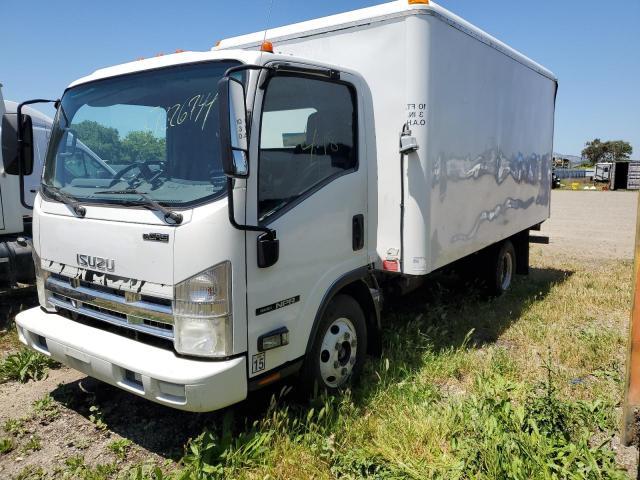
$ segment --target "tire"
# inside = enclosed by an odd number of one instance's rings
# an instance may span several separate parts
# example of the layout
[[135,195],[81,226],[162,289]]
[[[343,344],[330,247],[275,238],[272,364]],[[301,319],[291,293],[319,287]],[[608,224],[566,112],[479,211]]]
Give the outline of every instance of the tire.
[[511,287],[512,281],[516,271],[516,253],[513,244],[510,240],[505,240],[504,242],[488,252],[486,269],[487,274],[486,281],[487,293],[492,296],[499,296],[506,292]]
[[367,344],[367,331],[364,313],[358,303],[351,297],[347,295],[336,295],[329,303],[320,322],[312,347],[306,358],[301,372],[300,383],[305,394],[314,395],[323,391],[333,395],[356,383],[361,373],[366,356]]

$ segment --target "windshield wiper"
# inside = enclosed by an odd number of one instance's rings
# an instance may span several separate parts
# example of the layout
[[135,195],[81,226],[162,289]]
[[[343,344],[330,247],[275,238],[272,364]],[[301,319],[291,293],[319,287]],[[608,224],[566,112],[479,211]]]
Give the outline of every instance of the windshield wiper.
[[86,210],[75,197],[64,192],[59,188],[46,185],[47,184],[41,184],[47,192],[61,202],[71,207],[75,214],[79,217],[84,217],[86,213]]
[[94,194],[102,194],[123,195],[130,194],[140,196],[145,200],[145,204],[163,213],[165,221],[170,218],[176,224],[182,223],[183,218],[182,214],[174,212],[171,210],[163,206],[148,196],[145,192],[141,192],[135,189],[131,188],[130,189],[99,191]]

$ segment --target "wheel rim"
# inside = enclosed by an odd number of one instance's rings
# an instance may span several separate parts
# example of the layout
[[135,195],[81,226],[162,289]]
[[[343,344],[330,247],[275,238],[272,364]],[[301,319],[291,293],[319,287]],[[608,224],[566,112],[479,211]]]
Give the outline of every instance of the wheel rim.
[[510,253],[506,253],[502,258],[500,270],[500,282],[501,290],[505,291],[509,288],[512,279],[513,261],[512,257]]
[[357,337],[355,328],[352,322],[346,318],[342,317],[335,320],[326,331],[322,343],[319,356],[320,373],[323,380],[326,385],[333,388],[339,387],[345,384],[351,376],[357,357]]

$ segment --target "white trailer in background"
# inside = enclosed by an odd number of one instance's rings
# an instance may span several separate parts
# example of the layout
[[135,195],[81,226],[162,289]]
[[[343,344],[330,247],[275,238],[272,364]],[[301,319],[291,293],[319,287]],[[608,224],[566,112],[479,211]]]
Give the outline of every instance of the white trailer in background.
[[[31,249],[31,229],[32,211],[22,205],[20,191],[20,178],[14,166],[9,165],[13,159],[6,158],[6,152],[0,152],[0,295],[15,293],[23,287],[34,286],[35,278]],[[51,130],[52,120],[45,115],[33,109],[26,107],[23,111],[32,118],[33,138],[34,164],[31,174],[24,176],[24,200],[27,205],[33,204],[40,181],[44,163],[45,154]],[[2,87],[0,83],[0,121],[6,116],[16,116],[18,103],[3,99]],[[0,136],[4,125],[0,122]]]
[[[275,46],[275,53],[262,43],[264,32],[223,40],[210,52],[185,52],[102,69],[72,83],[63,96],[56,116],[40,194],[34,209],[34,236],[41,307],[21,313],[16,320],[21,340],[33,348],[79,370],[156,402],[190,411],[215,410],[245,398],[248,392],[295,373],[305,386],[337,391],[358,375],[367,353],[379,351],[381,330],[380,299],[385,286],[404,285],[460,260],[476,259],[493,292],[507,290],[514,274],[528,269],[528,232],[549,217],[554,106],[557,81],[551,72],[439,6],[424,0],[399,1],[271,30],[265,35]],[[131,164],[115,174],[75,175],[67,165],[76,149],[75,137],[109,164]]]
[[611,172],[613,169],[613,162],[599,162],[595,164],[594,181],[599,182],[609,182],[611,177]]

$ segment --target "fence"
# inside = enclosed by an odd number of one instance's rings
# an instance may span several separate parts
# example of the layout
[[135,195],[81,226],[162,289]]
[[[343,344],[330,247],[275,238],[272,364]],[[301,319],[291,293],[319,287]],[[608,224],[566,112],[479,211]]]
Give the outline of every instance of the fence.
[[577,169],[555,169],[554,172],[559,179],[576,179],[592,177],[593,175],[593,170]]

